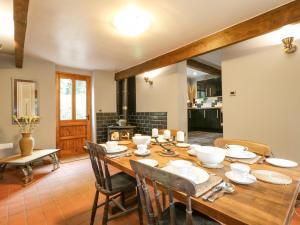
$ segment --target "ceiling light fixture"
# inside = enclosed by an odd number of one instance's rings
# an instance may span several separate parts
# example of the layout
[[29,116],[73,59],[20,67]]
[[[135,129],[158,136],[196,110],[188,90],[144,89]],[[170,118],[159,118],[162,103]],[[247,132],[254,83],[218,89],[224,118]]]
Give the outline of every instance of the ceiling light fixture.
[[118,13],[115,17],[113,23],[115,27],[121,34],[132,37],[137,36],[146,31],[150,27],[151,23],[150,15],[146,12],[134,5],[129,5]]

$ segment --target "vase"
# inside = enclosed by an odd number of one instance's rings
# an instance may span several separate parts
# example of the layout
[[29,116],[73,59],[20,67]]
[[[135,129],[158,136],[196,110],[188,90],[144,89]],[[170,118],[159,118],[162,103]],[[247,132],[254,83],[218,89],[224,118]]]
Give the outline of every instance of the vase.
[[34,138],[33,138],[31,133],[22,133],[22,137],[19,142],[20,149],[21,151],[21,155],[24,156],[28,156],[32,154],[34,145]]

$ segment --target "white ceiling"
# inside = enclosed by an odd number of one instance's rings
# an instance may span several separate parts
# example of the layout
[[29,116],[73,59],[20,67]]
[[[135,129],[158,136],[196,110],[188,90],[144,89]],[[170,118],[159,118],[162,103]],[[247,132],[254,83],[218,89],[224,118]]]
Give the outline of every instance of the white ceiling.
[[208,0],[163,0],[140,0],[135,2],[140,7],[152,14],[153,22],[149,30],[139,37],[132,38],[119,35],[112,25],[113,16],[123,7],[134,1],[116,0],[53,0],[49,1],[39,0],[30,0],[27,31],[25,45],[25,54],[34,55],[61,65],[85,69],[120,70],[142,62],[162,54],[217,31],[289,2],[292,0],[228,0],[224,1],[218,0],[214,1]]

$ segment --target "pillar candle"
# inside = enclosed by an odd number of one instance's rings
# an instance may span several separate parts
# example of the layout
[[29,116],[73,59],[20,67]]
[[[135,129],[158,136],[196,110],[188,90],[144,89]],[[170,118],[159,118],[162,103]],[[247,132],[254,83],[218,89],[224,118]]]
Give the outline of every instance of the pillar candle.
[[184,142],[184,132],[182,131],[178,131],[176,135],[176,140],[179,142]]
[[163,135],[164,139],[170,139],[171,138],[171,134],[170,130],[164,130],[164,134]]
[[153,128],[152,131],[152,137],[157,137],[158,135],[158,129],[157,128]]

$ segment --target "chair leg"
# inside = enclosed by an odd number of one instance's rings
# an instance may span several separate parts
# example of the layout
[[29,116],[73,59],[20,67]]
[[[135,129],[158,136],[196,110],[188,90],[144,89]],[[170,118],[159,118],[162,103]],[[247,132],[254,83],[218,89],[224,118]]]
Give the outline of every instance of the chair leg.
[[109,208],[109,200],[110,202],[108,194],[106,197],[104,209],[103,216],[102,225],[107,225],[108,220],[108,216],[109,210],[108,212]]
[[96,213],[97,209],[98,199],[99,195],[99,191],[96,190],[95,197],[94,196],[94,201],[92,211],[90,222],[90,225],[93,225],[94,223]]
[[167,207],[167,202],[166,195],[162,190],[162,199],[163,209],[161,210],[165,210]]
[[140,225],[143,225],[143,210],[140,197],[138,190],[137,191],[137,195],[138,209],[138,213]]

